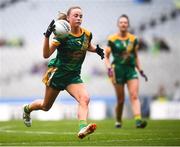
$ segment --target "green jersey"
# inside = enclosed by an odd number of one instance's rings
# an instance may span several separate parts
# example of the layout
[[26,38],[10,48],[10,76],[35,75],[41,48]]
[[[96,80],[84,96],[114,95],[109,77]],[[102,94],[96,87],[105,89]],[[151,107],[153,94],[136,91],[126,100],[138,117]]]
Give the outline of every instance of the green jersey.
[[52,43],[57,46],[57,56],[49,62],[48,66],[51,67],[58,67],[58,69],[66,71],[75,72],[73,71],[78,72],[80,73],[82,64],[86,55],[86,52],[89,46],[90,42],[92,38],[92,33],[82,28],[81,29],[82,33],[78,36],[75,35],[70,33],[71,34],[61,35],[63,36],[54,37]]
[[135,66],[135,60],[136,58],[135,53],[135,49],[138,43],[138,42],[137,38],[133,35],[129,33],[128,34],[126,38],[122,38],[117,34],[116,34],[109,36],[108,41],[108,45],[111,49],[113,57],[113,64],[117,64],[130,65]]

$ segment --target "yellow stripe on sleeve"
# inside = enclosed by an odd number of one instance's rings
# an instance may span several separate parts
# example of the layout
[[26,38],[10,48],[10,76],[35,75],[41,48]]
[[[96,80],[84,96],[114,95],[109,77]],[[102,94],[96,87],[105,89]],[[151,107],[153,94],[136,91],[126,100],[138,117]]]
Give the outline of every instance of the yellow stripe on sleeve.
[[136,38],[136,36],[132,34],[129,33],[128,36],[129,36],[129,40],[132,42],[134,42]]
[[91,32],[84,28],[82,28],[82,29],[88,37],[90,36]]
[[56,45],[54,46],[59,46],[60,44],[60,42],[58,40],[54,39],[53,38],[51,44]]

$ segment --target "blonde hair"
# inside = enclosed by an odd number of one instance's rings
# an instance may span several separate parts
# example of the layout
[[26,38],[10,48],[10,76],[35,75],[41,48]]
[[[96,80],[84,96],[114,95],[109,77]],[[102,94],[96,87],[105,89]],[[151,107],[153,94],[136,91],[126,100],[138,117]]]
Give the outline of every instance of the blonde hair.
[[70,7],[67,12],[67,13],[58,12],[58,16],[57,19],[59,20],[63,19],[61,20],[66,20],[67,22],[67,16],[69,16],[72,10],[75,9],[80,9],[81,11],[81,7],[77,6],[72,6],[74,7]]
[[74,7],[70,7],[67,12],[67,16],[69,16],[72,10],[75,9],[80,9],[81,11],[81,7],[77,6],[72,6]]
[[66,20],[67,22],[67,14],[60,12],[58,12],[57,20]]

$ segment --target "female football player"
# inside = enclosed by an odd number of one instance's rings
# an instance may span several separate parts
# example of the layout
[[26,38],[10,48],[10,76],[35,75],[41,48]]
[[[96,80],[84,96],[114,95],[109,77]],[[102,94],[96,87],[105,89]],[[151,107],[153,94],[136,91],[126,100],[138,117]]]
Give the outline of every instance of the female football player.
[[55,28],[54,19],[50,24],[47,30],[44,34],[43,57],[48,59],[56,49],[57,50],[57,54],[56,58],[50,60],[48,66],[49,68],[44,76],[43,81],[46,86],[44,99],[40,99],[33,102],[23,107],[24,108],[23,119],[26,126],[30,127],[32,122],[31,120],[30,113],[35,110],[39,110],[48,111],[52,106],[54,102],[60,91],[65,90],[73,97],[75,98],[78,103],[78,114],[79,126],[80,130],[77,135],[81,139],[85,137],[85,136],[94,132],[96,128],[96,124],[91,124],[87,125],[88,110],[88,106],[90,99],[88,93],[84,84],[80,76],[81,70],[81,66],[84,60],[87,51],[94,52],[98,54],[103,60],[104,56],[103,50],[97,44],[96,48],[91,42],[92,37],[92,33],[85,29],[81,27],[83,15],[81,8],[77,6],[69,8],[68,13],[63,15],[58,19],[64,19],[68,21],[71,27],[71,32],[65,35],[55,36],[50,44],[49,38],[51,34]]
[[[144,128],[147,124],[147,122],[142,120],[141,118],[141,114],[140,103],[138,96],[139,83],[138,76],[136,69],[138,70],[143,77],[147,80],[147,76],[144,73],[140,64],[137,51],[138,49],[138,41],[136,37],[132,34],[128,32],[129,23],[129,19],[127,15],[124,14],[118,18],[117,27],[118,25],[119,30],[116,34],[110,35],[108,39],[108,47],[106,48],[105,63],[108,69],[108,75],[112,82],[114,86],[117,97],[117,103],[115,111],[116,113],[116,120],[115,127],[120,128],[122,125],[122,118],[123,106],[125,97],[125,93],[124,88],[126,83],[127,85],[133,112],[137,128]],[[114,62],[110,63],[110,56],[111,52],[113,57],[113,61]]]

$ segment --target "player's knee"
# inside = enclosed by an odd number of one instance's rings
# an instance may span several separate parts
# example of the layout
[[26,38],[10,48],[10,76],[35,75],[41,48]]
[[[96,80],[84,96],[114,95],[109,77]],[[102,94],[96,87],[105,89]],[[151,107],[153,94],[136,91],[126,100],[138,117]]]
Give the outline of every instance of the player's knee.
[[80,104],[84,105],[88,105],[90,101],[90,99],[88,95],[85,95],[81,97],[80,100]]
[[118,96],[117,101],[118,106],[119,105],[124,103],[124,96]]
[[138,95],[134,93],[135,94],[131,94],[131,96],[130,96],[132,101],[135,100],[137,100],[138,99]]
[[124,99],[118,99],[117,104],[120,105],[124,103]]

